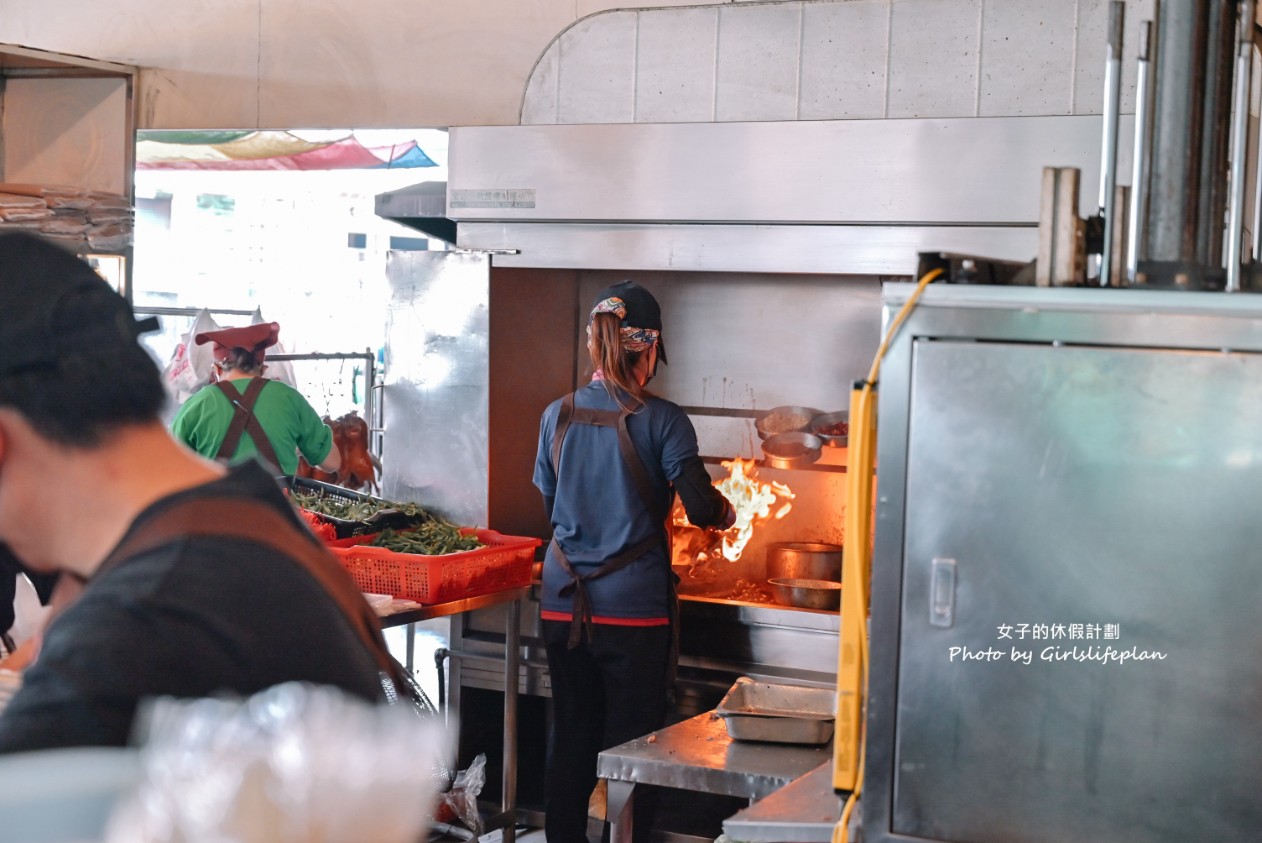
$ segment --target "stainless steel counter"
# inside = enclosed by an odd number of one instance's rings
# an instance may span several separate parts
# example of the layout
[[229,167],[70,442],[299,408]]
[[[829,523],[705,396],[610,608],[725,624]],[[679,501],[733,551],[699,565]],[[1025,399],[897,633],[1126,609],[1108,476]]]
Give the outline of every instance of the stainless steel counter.
[[707,712],[602,752],[598,756],[597,774],[608,781],[608,816],[612,826],[612,843],[622,843],[631,839],[634,791],[636,785],[645,784],[739,797],[754,800],[768,795],[820,765],[832,763],[831,744],[811,746],[735,741],[729,737],[722,720]]
[[836,794],[832,785],[833,765],[828,761],[723,822],[724,833],[730,839],[744,843],[779,843],[784,840],[799,843],[830,843],[834,829],[840,818],[845,796]]

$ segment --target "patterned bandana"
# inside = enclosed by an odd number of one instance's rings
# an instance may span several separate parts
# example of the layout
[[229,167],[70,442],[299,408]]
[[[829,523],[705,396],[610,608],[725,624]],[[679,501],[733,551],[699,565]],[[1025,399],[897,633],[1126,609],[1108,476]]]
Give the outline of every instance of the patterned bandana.
[[[646,350],[660,338],[660,331],[654,329],[631,327],[624,325],[620,328],[621,345],[624,350],[631,352],[640,352]],[[624,301],[620,298],[612,297],[598,302],[593,308],[591,312],[592,317],[600,313],[611,313],[617,315],[620,319],[625,320],[627,311]],[[587,336],[589,345],[591,340],[591,317],[587,326]]]

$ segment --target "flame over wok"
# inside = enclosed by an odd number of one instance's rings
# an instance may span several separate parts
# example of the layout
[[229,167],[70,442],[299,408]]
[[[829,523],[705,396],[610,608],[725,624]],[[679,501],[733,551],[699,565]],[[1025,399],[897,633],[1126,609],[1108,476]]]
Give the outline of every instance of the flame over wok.
[[754,531],[755,525],[770,518],[778,520],[786,516],[792,508],[793,493],[787,485],[777,482],[763,482],[758,479],[755,460],[734,459],[720,463],[730,474],[713,485],[733,504],[737,519],[732,527],[720,533],[698,529],[689,522],[682,506],[677,503],[672,518],[672,560],[674,564],[700,565],[721,559],[731,562],[739,560]]

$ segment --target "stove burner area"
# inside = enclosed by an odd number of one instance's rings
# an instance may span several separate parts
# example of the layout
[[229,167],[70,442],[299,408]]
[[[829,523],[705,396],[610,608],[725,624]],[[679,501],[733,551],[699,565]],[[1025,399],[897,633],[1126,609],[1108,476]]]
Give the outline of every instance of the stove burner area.
[[682,595],[760,604],[778,604],[771,590],[765,583],[741,577],[733,578],[722,558],[710,557],[704,561],[683,561],[672,565],[672,569],[679,577],[678,591]]
[[752,460],[735,459],[721,463],[729,475],[716,481],[714,485],[735,508],[736,520],[732,528],[721,532],[697,528],[689,522],[681,503],[676,500],[671,516],[672,569],[680,577],[679,590],[680,594],[750,603],[773,604],[777,602],[767,584],[734,575],[730,564],[739,560],[757,525],[769,519],[782,519],[791,509],[794,495],[787,485],[777,482],[769,483],[758,480],[756,463]]

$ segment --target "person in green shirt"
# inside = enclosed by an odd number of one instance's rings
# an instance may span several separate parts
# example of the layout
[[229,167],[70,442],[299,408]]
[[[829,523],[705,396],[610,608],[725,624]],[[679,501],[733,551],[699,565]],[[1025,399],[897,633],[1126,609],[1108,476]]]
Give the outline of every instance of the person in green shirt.
[[199,345],[212,341],[215,360],[214,380],[185,402],[170,426],[175,437],[205,457],[234,463],[252,456],[285,476],[297,473],[299,452],[310,465],[335,474],[341,466],[341,454],[334,444],[332,431],[298,391],[283,383],[264,378],[266,349],[278,342],[279,325],[275,322],[202,333],[193,339]]

